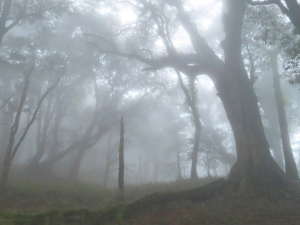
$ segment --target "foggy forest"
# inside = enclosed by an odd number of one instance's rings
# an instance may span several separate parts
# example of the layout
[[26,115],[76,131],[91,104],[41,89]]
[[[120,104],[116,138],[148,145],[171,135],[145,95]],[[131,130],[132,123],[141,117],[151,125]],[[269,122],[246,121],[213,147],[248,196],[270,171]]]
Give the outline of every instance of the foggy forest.
[[0,0],[0,224],[12,225],[17,224],[122,224],[137,225],[234,224],[300,224],[300,4],[300,0]]

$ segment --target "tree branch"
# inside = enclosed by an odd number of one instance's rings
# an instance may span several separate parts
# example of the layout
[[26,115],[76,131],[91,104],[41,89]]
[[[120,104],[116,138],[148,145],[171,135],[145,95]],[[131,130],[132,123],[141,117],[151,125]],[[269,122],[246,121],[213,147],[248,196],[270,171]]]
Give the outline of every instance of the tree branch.
[[9,98],[7,98],[1,106],[0,109],[1,110],[5,105],[15,94],[16,93],[12,94]]

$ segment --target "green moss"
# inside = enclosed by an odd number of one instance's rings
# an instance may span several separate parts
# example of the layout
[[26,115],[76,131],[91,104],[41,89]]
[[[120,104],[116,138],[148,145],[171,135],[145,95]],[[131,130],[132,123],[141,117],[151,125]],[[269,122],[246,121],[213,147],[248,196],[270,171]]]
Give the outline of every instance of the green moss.
[[119,212],[120,213],[117,213],[115,218],[119,225],[123,225],[124,224],[123,221],[123,213]]

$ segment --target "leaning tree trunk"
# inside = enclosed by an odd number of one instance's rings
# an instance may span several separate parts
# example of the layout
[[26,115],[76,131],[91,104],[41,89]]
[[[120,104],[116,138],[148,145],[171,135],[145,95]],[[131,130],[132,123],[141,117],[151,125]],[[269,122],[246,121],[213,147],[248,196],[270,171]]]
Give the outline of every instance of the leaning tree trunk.
[[124,189],[124,130],[123,115],[121,119],[120,132],[120,137],[119,154],[119,166],[118,181],[118,185],[120,193],[123,193]]
[[292,179],[297,180],[299,179],[298,171],[292,151],[290,140],[287,120],[285,110],[282,91],[281,89],[280,82],[278,67],[278,52],[272,52],[270,56],[271,60],[272,73],[273,77],[273,84],[275,95],[276,104],[277,110],[278,120],[280,128],[281,138],[282,143],[285,162],[285,168],[287,176]]

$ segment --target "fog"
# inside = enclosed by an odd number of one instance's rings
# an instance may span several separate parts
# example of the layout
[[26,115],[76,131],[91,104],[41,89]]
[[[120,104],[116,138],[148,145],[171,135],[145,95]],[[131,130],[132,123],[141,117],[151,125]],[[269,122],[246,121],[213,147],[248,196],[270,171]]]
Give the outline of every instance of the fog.
[[[219,61],[227,63],[230,58],[226,52],[228,48],[224,15],[229,12],[225,3],[219,0],[205,1],[186,0],[182,9],[175,4],[162,1],[94,1],[90,0],[64,1],[60,0],[23,2],[15,0],[9,9],[2,9],[4,1],[0,1],[4,31],[0,49],[0,143],[0,165],[3,182],[62,181],[68,183],[79,182],[85,184],[91,184],[112,190],[120,189],[120,174],[124,173],[124,190],[128,187],[193,179],[227,177],[241,150],[242,143],[254,143],[247,140],[236,142],[241,125],[234,121],[240,108],[243,113],[255,117],[255,110],[238,106],[238,100],[232,100],[232,108],[228,103],[229,97],[238,98],[239,94],[222,95],[228,88],[220,89],[220,83],[232,84],[232,90],[244,91],[246,85],[234,86],[235,77],[220,82],[214,73],[219,73],[218,64],[211,60],[201,61],[213,55],[200,52],[214,52]],[[281,13],[276,6],[270,8],[248,7],[241,36],[241,63],[245,68],[250,86],[254,89],[264,131],[245,132],[249,138],[259,133],[266,136],[271,154],[282,170],[287,172],[285,148],[289,148],[296,167],[300,170],[300,114],[298,50],[293,45],[299,45],[299,35],[290,37],[293,26],[287,17],[273,16]],[[194,28],[200,33],[198,39],[206,43],[198,46],[193,36]],[[180,10],[184,10],[195,26],[191,26]],[[122,117],[124,124],[124,132],[120,129]],[[275,17],[270,23],[269,16]],[[124,136],[124,146],[120,141]],[[119,157],[124,153],[124,159]]]

